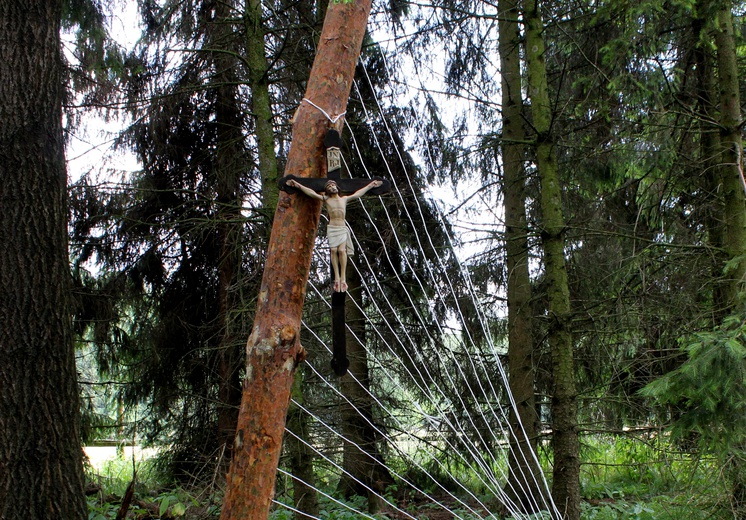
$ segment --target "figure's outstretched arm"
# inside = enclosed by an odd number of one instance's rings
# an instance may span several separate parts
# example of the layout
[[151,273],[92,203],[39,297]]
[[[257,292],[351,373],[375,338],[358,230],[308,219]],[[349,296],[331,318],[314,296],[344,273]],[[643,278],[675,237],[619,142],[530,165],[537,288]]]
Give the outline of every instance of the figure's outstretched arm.
[[382,185],[382,180],[374,180],[368,184],[350,195],[345,197],[349,200],[357,199],[361,197],[370,190],[374,188],[378,187]]
[[302,191],[306,195],[312,198],[324,201],[324,196],[292,179],[289,179],[286,184],[290,186],[298,189]]

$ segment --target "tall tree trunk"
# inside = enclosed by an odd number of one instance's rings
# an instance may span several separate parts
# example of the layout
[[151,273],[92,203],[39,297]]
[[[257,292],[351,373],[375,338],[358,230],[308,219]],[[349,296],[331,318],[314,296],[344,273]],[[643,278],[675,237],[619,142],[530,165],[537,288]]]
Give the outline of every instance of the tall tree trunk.
[[718,161],[722,191],[724,232],[723,237],[723,247],[727,256],[726,283],[722,297],[722,304],[730,313],[738,301],[746,275],[746,200],[743,181],[742,141],[741,136],[742,126],[736,49],[730,1],[719,0],[715,33],[715,42],[717,51],[718,81],[720,96],[720,133],[721,153]]
[[546,65],[544,59],[543,25],[537,0],[525,0],[524,6],[526,54],[528,77],[528,87],[536,139],[536,162],[541,183],[540,204],[542,212],[542,239],[549,310],[548,319],[548,338],[552,362],[553,388],[551,405],[554,455],[553,484],[552,491],[555,502],[566,519],[576,520],[580,519],[579,446],[577,426],[577,409],[572,337],[570,327],[570,298],[564,252],[565,240],[565,227],[562,206],[562,191],[559,180],[555,145],[551,132],[552,110],[549,98]]
[[215,65],[217,146],[215,174],[217,178],[217,228],[220,251],[218,270],[218,316],[221,323],[221,336],[218,354],[219,387],[218,392],[218,433],[220,446],[224,446],[229,461],[241,397],[240,372],[244,359],[244,351],[240,336],[240,283],[242,258],[241,177],[244,168],[243,138],[241,112],[238,103],[237,79],[234,72],[237,62],[231,49],[233,29],[231,24],[232,10],[228,2],[217,2],[215,10],[215,18],[210,28],[211,43]]
[[722,253],[723,241],[723,213],[719,198],[721,191],[721,177],[717,159],[720,148],[720,137],[717,122],[717,86],[714,63],[715,59],[710,50],[711,35],[709,15],[709,0],[703,0],[698,3],[696,16],[692,18],[692,33],[694,60],[697,83],[697,111],[699,115],[699,124],[701,163],[705,185],[708,195],[708,205],[705,224],[707,228],[708,242],[713,252],[712,275],[714,285],[713,308],[713,327],[717,326],[726,315],[726,307],[723,302],[728,291],[723,289],[724,283],[721,277],[723,264],[727,261]]
[[273,114],[269,89],[269,67],[265,51],[265,32],[262,23],[262,9],[260,0],[245,0],[245,24],[247,37],[246,41],[248,74],[257,143],[257,155],[262,184],[262,201],[264,210],[267,216],[267,227],[271,230],[272,219],[278,200],[278,190],[277,186],[278,172],[274,135]]
[[519,506],[524,513],[533,513],[543,508],[546,501],[542,487],[543,477],[536,456],[539,420],[535,405],[531,293],[528,259],[528,230],[525,205],[525,172],[524,168],[525,140],[521,83],[519,17],[516,0],[500,0],[498,4],[499,18],[499,50],[501,67],[503,188],[505,219],[506,264],[507,274],[509,387],[516,405],[510,409],[511,436],[510,441],[509,478],[505,485],[505,491],[510,500]]
[[[742,144],[741,134],[742,126],[736,48],[733,25],[732,5],[730,1],[720,0],[717,4],[717,14],[715,32],[715,44],[717,51],[718,81],[720,96],[720,135],[721,153],[718,161],[723,207],[722,219],[723,223],[722,245],[726,256],[725,279],[719,302],[723,315],[733,312],[743,296],[744,282],[746,275],[746,198],[743,173]],[[746,461],[738,452],[743,453],[746,447],[740,445],[735,456],[729,457],[726,468],[732,487],[732,506],[735,519],[746,519]]]
[[348,371],[341,379],[340,390],[344,398],[341,405],[341,432],[344,438],[343,455],[343,468],[345,472],[339,482],[337,491],[348,498],[355,495],[367,496],[369,500],[369,510],[372,514],[378,511],[380,504],[375,494],[371,490],[381,495],[389,485],[393,483],[393,479],[385,465],[378,447],[380,436],[373,426],[373,402],[368,390],[370,385],[367,354],[365,346],[365,315],[358,306],[362,304],[362,292],[360,276],[357,270],[349,266],[348,270],[349,300],[346,307],[345,320],[349,329],[347,335],[347,354],[350,364]]
[[[320,201],[306,197],[283,194],[279,200],[269,244],[253,330],[248,342],[246,374],[232,461],[221,516],[222,520],[267,518],[270,509],[290,393],[296,367],[304,358],[304,351],[300,344],[300,321],[321,206]],[[328,10],[305,97],[332,115],[342,114],[346,108],[353,76],[370,10],[370,0],[358,0],[353,3],[332,3]],[[308,103],[301,103],[296,113],[286,173],[304,177],[321,177],[324,172],[323,140],[330,123],[323,113]]]
[[70,277],[67,244],[67,218],[66,177],[62,123],[63,71],[59,37],[62,7],[61,0],[1,0],[0,5],[0,47],[3,57],[0,63],[0,181],[0,322],[0,515],[4,519],[80,519],[88,517],[83,492],[83,474],[78,395],[71,320]]

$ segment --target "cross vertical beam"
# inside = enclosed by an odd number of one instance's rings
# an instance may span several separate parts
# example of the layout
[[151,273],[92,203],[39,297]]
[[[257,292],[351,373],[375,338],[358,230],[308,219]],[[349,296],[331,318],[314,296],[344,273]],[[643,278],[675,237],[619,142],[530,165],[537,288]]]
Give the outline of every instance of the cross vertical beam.
[[[328,231],[334,226],[337,239],[339,241],[339,228],[345,226],[344,217],[346,211],[347,197],[343,193],[350,193],[353,200],[362,196],[366,193],[381,194],[390,191],[390,181],[377,177],[370,179],[341,179],[341,139],[336,129],[329,129],[324,139],[327,162],[327,176],[323,178],[298,178],[292,175],[287,175],[279,180],[279,189],[291,193],[301,192],[317,200],[324,200],[330,215]],[[335,281],[332,297],[332,330],[333,356],[331,365],[336,375],[341,376],[347,372],[349,361],[346,356],[345,314],[344,309],[346,297],[346,283],[344,279],[347,257],[339,258],[339,248],[352,250],[345,241],[341,247],[337,241],[334,245],[329,232],[329,244],[332,256],[331,261],[332,277]],[[333,180],[338,189],[338,193],[327,193],[326,183]],[[352,240],[348,233],[347,240]],[[322,111],[328,119],[328,114]],[[339,273],[335,272],[339,268]],[[322,197],[321,192],[325,193]]]
[[332,309],[332,336],[333,354],[331,362],[331,366],[334,372],[338,376],[343,376],[348,370],[350,363],[347,357],[346,342],[345,304],[347,291],[343,292],[333,292],[331,305]]

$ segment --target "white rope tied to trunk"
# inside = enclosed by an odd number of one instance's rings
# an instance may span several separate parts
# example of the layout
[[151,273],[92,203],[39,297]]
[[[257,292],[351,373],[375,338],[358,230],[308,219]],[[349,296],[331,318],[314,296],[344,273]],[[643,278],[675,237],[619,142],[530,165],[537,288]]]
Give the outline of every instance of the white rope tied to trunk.
[[306,102],[320,111],[332,124],[336,124],[338,120],[346,114],[346,111],[339,114],[333,117],[328,114],[325,110],[317,105],[307,98],[304,97],[302,101]]

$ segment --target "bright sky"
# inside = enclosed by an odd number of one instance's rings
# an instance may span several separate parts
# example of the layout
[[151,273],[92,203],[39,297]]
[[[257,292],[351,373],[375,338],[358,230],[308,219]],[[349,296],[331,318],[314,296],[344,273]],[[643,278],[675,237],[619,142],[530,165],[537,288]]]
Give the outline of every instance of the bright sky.
[[[110,150],[113,139],[123,126],[123,121],[119,119],[106,120],[99,115],[89,113],[83,115],[82,122],[70,137],[66,152],[69,182],[75,182],[83,175],[91,171],[99,170],[104,163],[106,167],[102,174],[119,178],[122,172],[130,172],[140,168],[136,160],[131,154],[115,154]],[[115,2],[107,19],[107,27],[112,38],[127,49],[132,49],[140,34],[137,11],[137,3],[133,0],[122,0]],[[69,61],[74,61],[72,38],[63,34],[63,49]]]
[[[74,132],[67,147],[68,175],[70,182],[75,182],[83,175],[91,171],[95,178],[119,180],[130,172],[136,171],[141,167],[132,153],[115,153],[111,151],[112,141],[127,121],[120,119],[106,120],[102,117],[90,113],[84,115],[82,124]],[[493,201],[484,200],[481,196],[471,197],[481,188],[481,183],[477,178],[470,181],[464,180],[457,184],[431,185],[428,191],[430,196],[437,201],[442,211],[446,214],[463,202],[469,200],[455,215],[448,215],[462,243],[457,251],[463,261],[475,253],[475,246],[487,229],[493,229],[496,221],[502,218],[501,210],[497,215],[492,213],[500,207]],[[410,85],[400,85],[396,87],[397,97],[418,96],[422,87],[433,85],[431,94],[441,106],[456,107],[457,111],[466,109],[467,101],[443,94],[444,60],[436,59],[418,66],[409,65],[413,72],[403,76]],[[137,2],[133,0],[120,0],[113,5],[107,24],[111,37],[126,49],[133,49],[141,31],[138,21]],[[377,34],[374,29],[374,36],[391,53],[397,52],[397,40],[386,34]],[[428,168],[429,160],[411,147],[410,152],[418,163]],[[445,111],[441,115],[447,124],[453,124],[453,111]],[[69,60],[73,60],[71,39],[67,39],[65,49]],[[419,128],[413,127],[407,140],[415,138]],[[406,62],[405,58],[399,53],[399,59]]]

